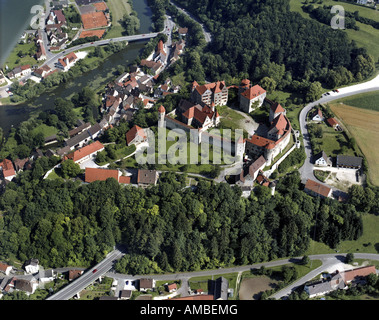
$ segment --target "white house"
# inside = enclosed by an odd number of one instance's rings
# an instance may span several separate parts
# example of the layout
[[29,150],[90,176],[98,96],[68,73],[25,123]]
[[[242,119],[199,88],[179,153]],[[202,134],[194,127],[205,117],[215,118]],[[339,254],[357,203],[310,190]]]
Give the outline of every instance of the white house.
[[41,282],[50,282],[54,280],[55,276],[54,270],[50,269],[51,270],[40,270],[39,273],[39,278]]
[[133,144],[137,145],[143,142],[147,141],[147,136],[144,130],[140,127],[136,125],[130,129],[126,134],[126,141],[128,146],[132,145]]
[[324,120],[324,117],[321,110],[318,108],[316,112],[314,114],[312,120],[318,122],[320,122]]
[[323,166],[323,167],[327,166],[331,166],[331,162],[328,157],[324,151],[321,151],[321,152],[315,155],[314,161],[315,165],[319,166]]
[[63,70],[64,71],[68,71],[71,67],[75,65],[75,64],[78,60],[78,58],[74,52],[72,52],[70,53],[61,59],[58,59],[57,66],[59,68]]
[[26,261],[25,265],[25,269],[26,273],[31,274],[37,273],[39,270],[39,263],[38,259],[31,259],[27,261]]

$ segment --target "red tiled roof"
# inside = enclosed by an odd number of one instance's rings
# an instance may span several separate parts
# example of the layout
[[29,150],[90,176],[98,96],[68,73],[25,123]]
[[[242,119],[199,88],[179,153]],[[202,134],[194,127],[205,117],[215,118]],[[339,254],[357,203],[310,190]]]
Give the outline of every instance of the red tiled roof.
[[4,263],[1,263],[0,261],[0,271],[4,272],[5,273],[8,267],[9,269],[10,266]]
[[168,290],[171,291],[169,290],[177,289],[177,287],[176,283],[172,283],[172,284],[167,285]]
[[333,126],[338,125],[338,123],[335,118],[328,118],[327,121],[330,126],[335,127]]
[[12,161],[8,159],[4,159],[3,162],[0,162],[0,166],[2,169],[3,174],[4,178],[12,176],[16,174],[15,171]]
[[332,189],[319,183],[310,179],[308,179],[305,185],[305,189],[313,192],[317,194],[321,195],[325,197],[328,197],[330,193],[331,190]]
[[134,127],[129,130],[126,134],[126,140],[128,145],[131,143],[134,138],[138,135],[142,137],[144,139],[148,138],[147,137],[143,129],[140,127],[136,125]]
[[103,143],[102,145],[99,141],[95,141],[95,142],[88,145],[82,148],[71,153],[64,157],[64,160],[68,160],[69,159],[73,160],[74,162],[78,161],[83,158],[89,155],[99,151],[104,148]]
[[250,100],[251,100],[265,93],[267,91],[263,89],[263,88],[258,85],[254,85],[256,86],[251,87],[243,92],[241,95],[246,98]]
[[253,135],[248,141],[251,143],[260,147],[267,147],[271,144],[275,144],[275,142],[274,141],[257,135]]
[[161,113],[165,113],[165,109],[162,104],[158,109],[158,112]]
[[346,271],[345,270],[342,274],[343,277],[345,282],[349,282],[353,280],[357,277],[364,277],[369,275],[370,274],[376,274],[376,270],[375,266],[365,266],[367,267],[362,267]]
[[119,181],[119,183],[126,184],[130,184],[131,182],[131,177],[129,176],[120,176]]
[[85,170],[85,182],[92,183],[90,182],[99,181],[104,181],[108,179],[109,178],[113,178],[119,181],[119,172],[118,170],[114,170],[98,168],[93,168],[87,167]]
[[223,81],[218,81],[216,82],[203,85],[199,86],[194,80],[193,87],[196,85],[196,88],[195,88],[202,96],[205,91],[209,90],[213,92],[219,92],[223,90],[225,86],[225,82]]
[[270,108],[271,108],[271,110],[275,113],[281,113],[285,112],[284,108],[278,103],[273,103],[275,104],[272,104]]

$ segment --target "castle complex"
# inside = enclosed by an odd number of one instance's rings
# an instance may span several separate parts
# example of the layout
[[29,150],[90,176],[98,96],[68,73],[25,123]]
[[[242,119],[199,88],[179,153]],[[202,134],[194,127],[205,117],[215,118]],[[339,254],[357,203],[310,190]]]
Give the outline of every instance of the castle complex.
[[[192,85],[191,101],[181,100],[174,112],[175,116],[166,115],[166,109],[161,105],[158,110],[159,116],[158,123],[158,127],[172,129],[181,129],[190,134],[191,141],[199,144],[203,141],[208,141],[212,144],[218,143],[223,148],[229,141],[212,135],[206,130],[218,126],[220,122],[220,116],[215,107],[228,104],[228,88],[223,81],[202,85],[200,86],[195,80]],[[260,107],[265,101],[270,104],[270,111],[269,118],[270,126],[265,133],[260,135],[255,134],[248,139],[239,139],[237,143],[232,143],[233,152],[241,158],[245,152],[253,161],[262,156],[264,157],[266,166],[270,166],[276,156],[284,150],[290,141],[292,127],[286,115],[286,110],[279,104],[266,99],[266,91],[258,85],[252,86],[249,80],[243,79],[238,89],[238,93],[240,105],[240,109],[248,113],[255,109]]]

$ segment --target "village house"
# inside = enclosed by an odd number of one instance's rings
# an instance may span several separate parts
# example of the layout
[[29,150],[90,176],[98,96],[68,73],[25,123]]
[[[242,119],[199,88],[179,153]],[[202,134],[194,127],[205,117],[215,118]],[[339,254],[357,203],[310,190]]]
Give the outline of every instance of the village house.
[[122,300],[129,300],[131,298],[132,294],[132,290],[120,290],[119,297]]
[[85,144],[91,140],[91,137],[87,130],[84,130],[84,131],[80,133],[65,141],[65,148],[62,148],[62,151],[67,152],[76,148],[81,148]]
[[170,283],[172,284],[167,284],[166,286],[166,290],[170,293],[177,291],[177,284],[175,283]]
[[307,193],[313,196],[318,196],[322,198],[326,198],[331,197],[332,193],[332,189],[328,187],[327,186],[317,182],[310,179],[309,178],[306,182],[304,190]]
[[160,61],[163,63],[165,63],[167,59],[167,52],[165,46],[165,45],[162,40],[160,40],[157,45],[157,46],[154,59],[155,62]]
[[78,60],[78,58],[74,52],[71,52],[61,59],[58,59],[57,66],[59,68],[66,72],[67,71],[73,66],[75,65],[75,64]]
[[135,124],[126,134],[126,141],[128,146],[133,145],[138,145],[142,143],[147,141],[147,136],[144,130],[140,127],[136,125]]
[[4,263],[0,262],[0,272],[1,272],[8,276],[10,273],[12,269],[12,266],[9,265]]
[[240,109],[245,112],[248,113],[252,112],[255,109],[261,107],[266,97],[267,93],[261,86],[257,85],[252,86],[249,79],[243,79],[239,87],[239,91],[238,95],[240,103]]
[[192,84],[191,100],[195,103],[202,106],[206,105],[211,106],[212,104],[216,106],[223,106],[227,104],[228,100],[228,88],[224,81],[219,81],[203,85],[199,85],[195,80]]
[[94,159],[97,153],[104,150],[104,148],[103,144],[98,141],[96,141],[92,143],[69,154],[65,156],[64,155],[63,161],[67,160],[72,159],[75,163],[80,164],[88,160]]
[[139,187],[146,188],[150,186],[158,184],[157,183],[159,174],[158,173],[156,170],[152,170],[138,169],[137,179],[137,183]]
[[37,288],[38,287],[38,283],[35,279],[29,280],[20,279],[16,279],[15,282],[14,289],[18,291],[23,291],[28,295],[33,294]]
[[178,30],[179,35],[183,37],[187,35],[188,31],[188,28],[186,27],[180,27]]
[[9,80],[10,79],[12,79],[21,77],[26,76],[30,74],[31,74],[32,70],[30,65],[23,65],[21,66],[15,67],[12,71],[8,73]]
[[54,270],[52,269],[46,270],[43,269],[39,270],[39,279],[42,283],[49,282],[53,281],[54,280],[56,275],[55,274]]
[[37,259],[31,259],[27,261],[26,261],[24,265],[25,272],[28,274],[34,274],[38,272],[39,270],[39,260]]
[[308,293],[310,298],[313,298],[318,296],[322,296],[336,290],[341,289],[347,289],[349,284],[353,285],[364,282],[366,277],[371,274],[377,274],[375,266],[371,265],[371,266],[360,267],[348,270],[342,271],[337,270],[333,273],[329,275],[328,279],[324,280],[314,283],[305,285],[304,290]]
[[68,275],[68,280],[71,281],[75,280],[76,279],[81,276],[84,272],[83,270],[69,270]]
[[33,71],[33,75],[34,75],[41,78],[45,78],[52,73],[52,69],[47,65],[45,65],[38,68]]
[[16,174],[12,161],[8,159],[4,159],[1,163],[0,161],[0,172],[1,172],[4,179],[10,181],[16,176]]
[[320,152],[314,156],[314,161],[315,165],[323,167],[327,166],[331,166],[332,164],[332,163],[327,155],[324,151],[322,151]]
[[140,279],[139,282],[139,291],[143,291],[146,292],[148,290],[153,290],[155,287],[155,280],[153,279]]
[[318,109],[315,111],[313,115],[312,120],[316,122],[320,122],[324,121],[324,117],[320,108],[316,108]]

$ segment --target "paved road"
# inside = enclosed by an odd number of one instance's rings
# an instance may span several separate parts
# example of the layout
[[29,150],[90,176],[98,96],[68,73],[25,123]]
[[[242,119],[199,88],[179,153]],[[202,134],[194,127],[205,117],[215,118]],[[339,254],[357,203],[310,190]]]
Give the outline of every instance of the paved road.
[[[314,278],[323,272],[332,267],[339,264],[344,262],[344,257],[345,259],[346,254],[341,254],[337,255],[331,254],[329,255],[316,255],[310,256],[310,260],[321,260],[322,264],[320,267],[315,269],[303,277],[293,283],[289,286],[279,291],[270,297],[278,300],[287,297],[293,290]],[[379,254],[354,253],[354,258],[356,259],[379,260]]]
[[[98,264],[86,272],[70,284],[65,287],[53,295],[47,298],[46,300],[68,300],[87,287],[97,279],[105,274],[113,267],[113,263],[118,259],[122,257],[123,253],[116,249],[107,255],[107,257]],[[97,270],[96,273],[92,271]]]
[[[339,93],[335,93],[331,92],[330,95],[324,96],[318,100],[308,104],[304,107],[300,113],[299,118],[300,126],[300,130],[303,137],[303,141],[306,154],[306,160],[304,163],[303,167],[299,169],[301,176],[303,184],[309,179],[315,179],[313,172],[314,166],[312,162],[312,152],[310,140],[306,120],[307,115],[312,108],[317,105],[322,104],[328,103],[341,98],[352,96],[357,94],[369,92],[379,90],[379,75],[372,80],[359,84],[346,87],[339,89]],[[333,187],[332,187],[334,194],[338,195],[341,191]]]

